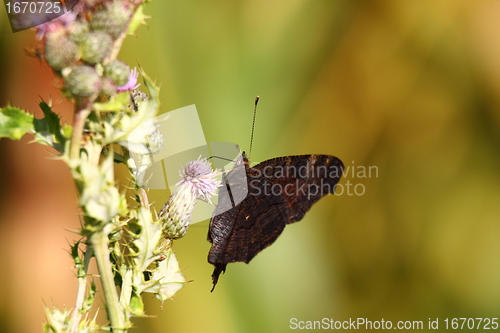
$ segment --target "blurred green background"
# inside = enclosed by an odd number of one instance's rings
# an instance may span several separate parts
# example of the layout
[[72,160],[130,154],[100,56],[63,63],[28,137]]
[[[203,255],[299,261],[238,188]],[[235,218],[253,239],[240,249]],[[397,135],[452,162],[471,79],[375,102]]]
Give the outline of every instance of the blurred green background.
[[[444,329],[444,318],[500,318],[500,2],[493,0],[463,1],[403,1],[395,0],[343,1],[319,0],[174,1],[154,0],[144,11],[154,17],[125,42],[120,58],[131,65],[140,64],[161,86],[162,112],[196,103],[207,141],[232,141],[248,151],[254,97],[260,95],[252,159],[253,163],[274,157],[298,154],[332,154],[342,159],[346,166],[377,166],[379,177],[364,178],[348,175],[340,183],[363,184],[364,195],[328,196],[317,203],[301,222],[288,226],[275,244],[258,255],[250,264],[231,264],[214,292],[210,294],[212,266],[205,262],[210,245],[206,240],[208,221],[193,225],[186,237],[173,244],[187,280],[194,280],[161,307],[153,297],[145,296],[147,312],[157,318],[138,319],[132,332],[289,332],[291,318],[302,320],[365,318],[372,320],[441,320],[439,329]],[[29,137],[20,142],[0,141],[0,332],[37,332],[44,318],[43,303],[71,309],[77,288],[68,248],[78,224],[75,193],[68,170],[47,148],[28,144]],[[12,34],[4,7],[0,8],[0,105],[10,103],[37,113],[38,98],[50,99],[65,122],[71,122],[71,108],[55,88],[61,84],[44,64],[25,55],[23,49],[35,43],[33,30]]]

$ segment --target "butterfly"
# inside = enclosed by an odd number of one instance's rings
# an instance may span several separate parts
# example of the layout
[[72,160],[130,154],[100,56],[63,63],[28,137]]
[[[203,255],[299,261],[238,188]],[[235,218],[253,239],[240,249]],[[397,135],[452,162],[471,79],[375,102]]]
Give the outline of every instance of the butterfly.
[[283,231],[286,225],[301,220],[312,205],[325,195],[334,193],[336,185],[341,177],[344,166],[340,159],[329,155],[307,155],[287,156],[270,159],[251,167],[244,151],[235,164],[234,168],[224,175],[223,184],[219,191],[219,200],[210,222],[208,236],[208,241],[212,243],[207,262],[215,266],[212,276],[213,285],[212,292],[218,281],[220,274],[225,271],[228,263],[237,262],[249,263],[259,252],[273,243]]

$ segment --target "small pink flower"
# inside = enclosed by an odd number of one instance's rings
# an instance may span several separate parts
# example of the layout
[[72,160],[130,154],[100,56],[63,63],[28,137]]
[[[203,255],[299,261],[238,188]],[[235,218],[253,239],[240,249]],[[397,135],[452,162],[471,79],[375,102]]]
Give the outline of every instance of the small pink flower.
[[138,76],[137,70],[134,68],[130,73],[129,77],[128,82],[123,85],[116,88],[116,91],[119,93],[128,91],[132,91],[136,89],[141,85],[137,84],[137,80]]

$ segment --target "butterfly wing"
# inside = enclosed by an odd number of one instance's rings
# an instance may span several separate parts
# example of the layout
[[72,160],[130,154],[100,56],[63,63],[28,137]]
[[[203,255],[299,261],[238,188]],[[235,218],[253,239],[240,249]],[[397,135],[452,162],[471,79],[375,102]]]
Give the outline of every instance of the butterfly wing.
[[[213,216],[210,224],[208,240],[212,243],[208,258],[209,263],[215,266],[214,272],[212,276],[215,288],[220,273],[224,272],[227,264],[233,262],[248,262],[261,250],[274,242],[284,228],[287,217],[280,209],[285,203],[280,196],[268,197],[260,190],[263,180],[259,178],[253,182],[252,187],[248,187],[248,194],[241,203],[229,209],[231,195],[224,194],[220,197],[216,212],[221,204],[223,213]],[[231,193],[231,189],[226,191]]]
[[[208,239],[212,244],[207,261],[215,266],[214,272],[212,276],[215,288],[219,276],[225,269],[227,264],[233,262],[248,262],[260,251],[274,242],[284,229],[285,225],[301,220],[314,203],[326,194],[333,193],[342,173],[343,165],[339,159],[329,155],[303,155],[276,158],[265,161],[251,168],[248,165],[248,160],[244,156],[244,163],[247,179],[231,185],[227,184],[224,190],[219,193],[219,202],[210,224]],[[233,192],[239,190],[248,190],[248,194],[243,201],[234,206]],[[227,177],[232,177],[230,172]]]
[[[300,155],[296,156],[288,156],[271,159],[263,162],[252,168],[252,171],[257,170],[256,176],[262,175],[267,182],[272,184],[268,193],[272,196],[280,194],[286,203],[280,208],[285,211],[287,216],[286,223],[289,224],[301,220],[312,205],[325,195],[334,193],[336,184],[338,183],[342,174],[344,166],[340,159],[329,155]],[[255,172],[251,172],[249,177],[254,177]]]

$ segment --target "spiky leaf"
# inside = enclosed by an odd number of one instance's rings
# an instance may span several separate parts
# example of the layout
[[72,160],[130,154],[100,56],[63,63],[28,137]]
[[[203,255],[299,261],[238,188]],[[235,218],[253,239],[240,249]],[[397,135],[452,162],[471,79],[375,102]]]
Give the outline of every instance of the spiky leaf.
[[143,24],[146,25],[146,24],[145,20],[151,18],[151,16],[149,16],[145,15],[143,10],[144,6],[144,4],[143,4],[137,8],[127,30],[127,34],[132,35],[134,35],[135,31],[139,26]]
[[0,138],[5,137],[9,138],[13,140],[18,140],[24,136],[27,132],[33,132],[34,128],[33,122],[34,116],[21,109],[9,106],[5,108],[0,108]]

